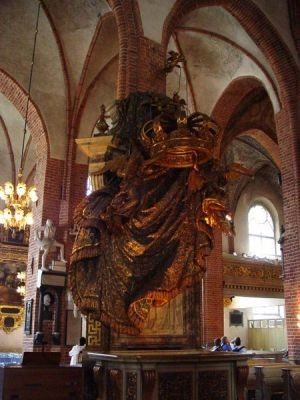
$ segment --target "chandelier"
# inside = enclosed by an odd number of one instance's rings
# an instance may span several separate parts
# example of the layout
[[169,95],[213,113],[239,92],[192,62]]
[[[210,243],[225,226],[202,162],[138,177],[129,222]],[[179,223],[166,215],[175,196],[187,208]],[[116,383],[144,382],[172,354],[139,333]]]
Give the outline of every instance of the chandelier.
[[34,186],[27,188],[27,186],[23,179],[24,155],[25,141],[27,130],[27,123],[32,79],[36,45],[40,10],[41,3],[39,2],[38,7],[32,56],[29,81],[28,92],[25,115],[25,120],[22,145],[20,165],[16,185],[10,182],[5,182],[4,187],[0,186],[0,199],[5,202],[5,206],[4,210],[0,210],[0,222],[6,229],[9,228],[13,230],[23,230],[28,225],[33,225],[33,215],[31,211],[31,207],[32,203],[36,203],[38,199],[36,188]]
[[25,287],[26,273],[25,271],[21,271],[17,273],[17,275],[18,285],[16,290],[23,298],[25,295]]

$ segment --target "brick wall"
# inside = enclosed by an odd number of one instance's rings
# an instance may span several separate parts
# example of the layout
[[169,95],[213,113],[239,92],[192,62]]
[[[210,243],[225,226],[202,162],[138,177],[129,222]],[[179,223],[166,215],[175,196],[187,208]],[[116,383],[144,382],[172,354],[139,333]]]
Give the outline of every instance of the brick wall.
[[[299,190],[300,168],[299,170],[300,152],[299,132],[300,112],[299,69],[290,51],[282,40],[275,27],[271,24],[266,15],[250,0],[177,0],[171,10],[165,21],[162,44],[166,49],[172,33],[180,23],[181,19],[190,12],[200,7],[211,6],[223,6],[230,14],[234,16],[266,57],[272,68],[277,80],[280,104],[282,108],[276,117],[276,131],[278,138],[282,167],[281,172],[283,187],[284,214],[286,233],[286,239],[284,248],[285,258],[285,277],[284,281],[286,305],[286,313],[289,355],[291,359],[300,359],[300,322],[297,317],[300,316],[300,266],[299,262],[300,250],[299,242],[300,238],[299,227],[300,208],[299,199],[300,194]],[[289,4],[292,10],[291,19],[292,33],[299,52],[299,18],[297,19],[299,8],[296,1],[290,0]]]
[[[165,77],[159,74],[159,70],[163,68],[166,49],[171,35],[185,14],[201,6],[222,6],[237,19],[264,54],[271,64],[279,86],[280,101],[283,109],[276,117],[276,126],[281,151],[284,207],[286,231],[285,256],[285,289],[289,351],[292,358],[300,359],[300,331],[298,327],[300,310],[300,265],[299,226],[300,210],[299,203],[300,153],[298,136],[299,116],[299,71],[287,48],[280,38],[276,30],[251,0],[180,0],[176,1],[164,25],[162,45],[153,42],[144,36],[137,3],[127,0],[108,0],[115,16],[119,32],[119,61],[118,98],[123,98],[131,92],[138,90],[150,90],[165,91]],[[87,167],[74,164],[74,140],[76,125],[70,133],[66,162],[48,158],[49,151],[47,133],[36,107],[32,103],[29,111],[29,126],[39,150],[36,175],[40,205],[34,211],[37,225],[44,223],[46,218],[52,218],[58,228],[58,239],[65,242],[67,259],[70,254],[72,243],[67,232],[72,223],[72,213],[75,206],[84,194]],[[205,279],[205,296],[204,341],[211,341],[214,337],[223,335],[223,275],[221,233],[215,233],[215,247],[207,262],[207,273]],[[36,329],[37,319],[38,293],[36,289],[36,274],[38,266],[38,249],[32,238],[29,249],[27,277],[27,298],[34,298],[34,316]],[[0,89],[16,106],[24,114],[24,94],[20,88],[13,86],[13,80],[0,72]],[[228,104],[229,110],[223,109],[227,114],[219,117],[225,121],[229,118],[235,104]],[[24,338],[25,349],[32,349],[32,335]],[[63,334],[65,330],[64,307],[61,322]],[[299,29],[299,21],[294,28],[294,36]],[[63,357],[67,354],[68,348],[62,347]]]
[[[34,209],[35,227],[44,225],[46,219],[52,219],[57,229],[57,240],[64,243],[65,247],[65,259],[69,259],[73,243],[72,238],[67,232],[72,225],[72,217],[73,211],[80,200],[84,197],[87,177],[87,166],[74,164],[72,169],[72,174],[69,178],[71,191],[70,200],[67,206],[66,201],[62,199],[62,189],[64,173],[64,161],[45,157],[41,157],[40,161],[37,165],[36,182],[39,198],[38,207]],[[38,266],[40,265],[40,257],[39,250],[32,234],[29,247],[26,289],[26,300],[33,299],[33,329],[31,335],[24,335],[24,351],[40,351],[42,346],[34,346],[33,343],[34,334],[38,329],[39,291],[36,286]],[[68,355],[69,347],[64,347],[66,332],[66,325],[65,290],[62,291],[60,304],[61,309],[60,318],[61,346],[55,346],[51,345],[51,335],[54,329],[55,307],[53,310],[53,321],[43,321],[44,340],[48,342],[44,349],[48,351],[62,351],[62,360],[69,362]],[[66,211],[66,216],[62,215]],[[61,220],[65,224],[60,224]]]
[[285,228],[284,255],[284,285],[288,342],[289,358],[300,360],[300,325],[298,326],[300,320],[299,316],[300,312],[300,249],[299,245],[300,235],[299,229],[300,225],[299,182],[300,173],[299,169],[300,153],[299,144],[295,143],[292,137],[286,134],[288,125],[290,127],[290,118],[286,110],[282,110],[277,116],[277,125],[279,134],[279,141],[281,153],[282,167],[282,185],[284,210]]
[[222,236],[221,232],[215,230],[214,235],[214,247],[210,255],[207,259],[207,271],[204,280],[204,312],[205,310],[204,319],[204,343],[211,343],[215,337],[219,337],[223,336],[224,328],[223,283],[223,268],[222,245]]

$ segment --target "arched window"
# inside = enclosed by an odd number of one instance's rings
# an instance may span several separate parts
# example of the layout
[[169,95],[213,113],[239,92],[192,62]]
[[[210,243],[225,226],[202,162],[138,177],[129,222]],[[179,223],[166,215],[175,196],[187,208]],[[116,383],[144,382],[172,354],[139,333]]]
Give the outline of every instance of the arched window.
[[275,230],[273,218],[267,208],[266,208],[261,204],[254,204],[250,209],[248,215],[249,243],[249,254],[254,255],[259,257],[274,258],[278,258],[277,251],[275,236]]

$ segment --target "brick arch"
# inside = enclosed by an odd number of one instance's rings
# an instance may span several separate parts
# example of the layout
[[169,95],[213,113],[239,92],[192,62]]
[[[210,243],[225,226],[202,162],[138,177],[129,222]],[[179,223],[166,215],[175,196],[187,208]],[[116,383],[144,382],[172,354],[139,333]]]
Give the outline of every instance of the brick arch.
[[234,128],[227,132],[226,137],[225,135],[222,142],[221,143],[220,148],[220,152],[221,156],[226,150],[226,149],[235,138],[237,137],[245,134],[245,132],[253,131],[259,131],[264,133],[270,140],[272,142],[277,146],[277,142],[275,141],[274,140],[274,133],[271,127],[263,121],[262,120],[258,121],[253,121],[249,120],[249,122],[245,123],[239,124]]
[[230,83],[225,89],[215,105],[211,114],[211,116],[218,124],[220,128],[220,135],[218,140],[217,153],[218,155],[220,152],[220,147],[222,142],[224,138],[224,134],[228,123],[232,115],[240,103],[249,93],[258,88],[263,86],[262,82],[256,78],[248,76],[249,77],[241,77],[237,78]]
[[[236,212],[237,206],[239,201],[242,194],[245,190],[252,180],[252,178],[250,181],[249,177],[243,176],[239,179],[239,184],[232,189],[230,190],[234,190],[234,194],[230,205],[230,209],[233,214],[237,213]],[[260,161],[256,163],[255,167],[252,171],[254,177],[264,168],[268,166],[274,166],[271,162],[264,160],[265,161]]]
[[[163,32],[162,45],[166,51],[171,34],[178,25],[183,17],[198,8],[212,6],[221,6],[233,16],[240,24],[257,45],[270,62],[278,82],[280,91],[280,98],[282,103],[291,116],[290,106],[293,101],[293,94],[295,89],[297,78],[297,67],[292,55],[287,47],[282,41],[278,33],[260,9],[250,0],[237,1],[235,0],[177,0],[166,19],[164,25]],[[287,82],[286,76],[289,76],[289,81]]]
[[265,148],[270,155],[275,164],[279,171],[281,170],[281,162],[279,150],[279,146],[264,132],[258,129],[252,129],[245,132],[244,133],[244,134],[253,138]]
[[[49,159],[49,143],[48,134],[40,112],[35,104],[30,100],[29,105],[28,120],[28,127],[30,131],[32,139],[36,149],[36,167],[35,182],[37,189],[39,198],[38,207],[34,209],[34,219],[37,224],[41,223],[43,210],[46,170]],[[21,86],[8,74],[4,70],[0,69],[0,91],[15,107],[24,118],[25,118],[27,100],[27,94]]]
[[273,141],[268,134],[265,129],[255,128],[251,128],[246,130],[241,130],[241,131],[237,133],[235,137],[242,136],[248,136],[254,138],[268,153],[276,166],[280,171],[281,169],[281,161],[279,152],[279,148],[278,144]]
[[4,136],[6,141],[7,149],[9,154],[11,167],[11,173],[12,171],[11,180],[12,182],[16,182],[16,168],[14,156],[12,146],[11,140],[9,135],[7,127],[3,119],[0,114],[0,126],[2,127]]
[[[48,134],[43,120],[40,112],[35,104],[30,99],[29,103],[28,122],[28,126],[31,133],[33,142],[38,150],[37,157],[49,157],[49,143]],[[0,69],[0,91],[15,107],[24,118],[25,118],[27,100],[27,94],[15,80],[4,71],[5,70]]]
[[251,128],[253,129],[244,130],[240,131],[236,136],[236,137],[241,136],[248,136],[254,139],[267,151],[275,165],[278,169],[280,172],[281,168],[281,161],[279,152],[279,148],[278,144],[273,141],[270,137],[263,129],[258,129],[260,128],[255,129]]
[[117,94],[117,98],[121,99],[127,96],[130,92],[134,92],[138,90],[138,76],[136,69],[139,64],[138,61],[139,56],[140,38],[143,34],[142,22],[137,1],[135,0],[107,0],[116,19],[118,29],[119,41],[119,70]]

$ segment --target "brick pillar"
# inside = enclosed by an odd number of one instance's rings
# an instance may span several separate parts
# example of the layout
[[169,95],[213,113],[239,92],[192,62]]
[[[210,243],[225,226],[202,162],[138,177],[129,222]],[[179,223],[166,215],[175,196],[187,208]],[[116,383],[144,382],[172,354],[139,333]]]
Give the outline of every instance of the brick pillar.
[[158,43],[144,37],[141,18],[137,3],[130,0],[107,0],[115,16],[118,29],[119,39],[119,68],[117,97],[120,99],[124,98],[133,92],[140,91],[152,91],[164,94],[166,89],[166,77],[161,72],[165,65],[165,47]]
[[[282,164],[282,187],[285,225],[284,256],[284,285],[287,329],[289,358],[292,360],[300,360],[300,201],[299,197],[300,193],[300,171],[299,166],[300,156],[299,140],[295,137],[300,135],[296,128],[291,121],[299,119],[299,107],[294,106],[295,114],[289,113],[283,108],[276,116],[276,121]],[[297,94],[294,99],[297,100]]]
[[209,257],[207,257],[207,271],[204,278],[204,284],[202,298],[203,304],[202,308],[204,315],[202,322],[203,326],[202,330],[203,338],[203,344],[211,343],[215,337],[222,337],[224,330],[224,316],[223,293],[223,267],[222,244],[222,232],[215,230],[214,233],[214,247]]
[[[25,302],[33,298],[32,327],[31,335],[24,335],[24,339],[23,343],[24,351],[37,351],[41,350],[40,346],[34,345],[34,333],[38,331],[38,318],[40,298],[40,292],[37,288],[37,279],[40,255],[38,247],[34,237],[34,229],[45,224],[46,219],[52,219],[56,227],[56,237],[59,242],[63,242],[65,246],[65,257],[68,261],[72,247],[72,240],[67,231],[72,224],[72,219],[68,218],[64,219],[64,224],[61,224],[61,205],[65,202],[61,199],[65,161],[45,157],[41,158],[37,161],[36,178],[36,184],[39,198],[37,207],[33,209],[35,224],[31,232],[28,254],[28,259],[26,289],[26,295]],[[66,328],[65,289],[61,294],[59,307],[60,311],[60,320],[61,346],[53,346],[51,342],[51,334],[54,328],[54,317],[52,321],[44,321],[43,328],[45,335],[45,339],[48,343],[44,350],[51,350],[61,351],[63,358],[68,349],[64,347],[65,340]],[[85,186],[87,175],[87,166],[83,165],[78,165],[74,163],[72,170],[72,174],[69,178],[71,182],[72,192],[70,199],[68,210],[73,210],[78,202],[85,196]]]
[[166,74],[162,71],[165,66],[165,51],[161,45],[145,37],[141,36],[139,40],[139,65],[135,67],[138,74],[138,91],[151,91],[156,92],[161,94],[165,94],[166,90]]

